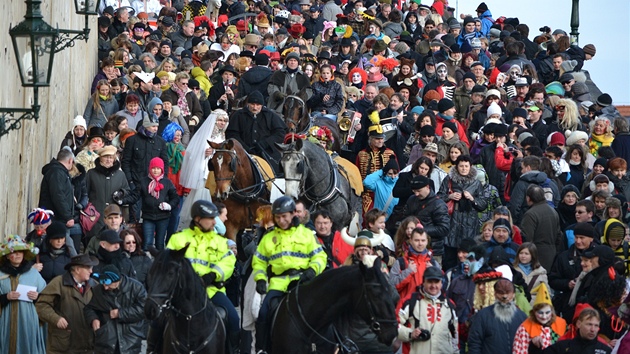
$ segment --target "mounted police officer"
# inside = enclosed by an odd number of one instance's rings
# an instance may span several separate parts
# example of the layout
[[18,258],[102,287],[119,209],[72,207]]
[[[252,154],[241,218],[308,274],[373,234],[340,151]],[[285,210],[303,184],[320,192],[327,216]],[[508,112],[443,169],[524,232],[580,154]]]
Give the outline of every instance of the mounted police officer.
[[[185,256],[191,263],[194,270],[201,278],[206,287],[207,295],[215,306],[225,309],[227,313],[227,321],[226,326],[229,345],[234,354],[238,347],[240,327],[239,317],[234,307],[226,295],[224,284],[232,275],[236,261],[236,257],[228,247],[227,239],[216,233],[214,229],[216,223],[215,219],[219,214],[217,207],[212,202],[205,200],[199,200],[194,202],[191,208],[191,219],[190,227],[172,235],[167,245],[168,249],[179,250],[189,245],[186,251]],[[158,333],[150,333],[148,341],[148,352],[152,352],[151,341],[156,339],[153,335],[161,336],[162,331],[155,331]]]
[[296,205],[292,198],[285,195],[273,201],[272,210],[276,228],[262,237],[252,261],[253,275],[256,282],[256,291],[261,294],[267,293],[260,310],[256,326],[256,353],[266,353],[267,341],[269,335],[270,303],[275,299],[284,295],[289,289],[291,283],[309,281],[324,270],[327,260],[326,254],[315,238],[312,231],[301,225],[295,213]]

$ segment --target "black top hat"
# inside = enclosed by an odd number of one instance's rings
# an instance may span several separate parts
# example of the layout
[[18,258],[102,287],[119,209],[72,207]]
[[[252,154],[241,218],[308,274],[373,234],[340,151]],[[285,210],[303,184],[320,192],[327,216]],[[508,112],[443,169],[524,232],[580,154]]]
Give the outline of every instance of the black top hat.
[[229,72],[233,73],[236,76],[238,76],[238,73],[235,68],[231,65],[224,65],[219,71],[219,75],[223,75],[226,71]]
[[94,126],[89,129],[88,138],[90,140],[96,137],[99,137],[105,139],[105,133],[103,128],[95,126]]

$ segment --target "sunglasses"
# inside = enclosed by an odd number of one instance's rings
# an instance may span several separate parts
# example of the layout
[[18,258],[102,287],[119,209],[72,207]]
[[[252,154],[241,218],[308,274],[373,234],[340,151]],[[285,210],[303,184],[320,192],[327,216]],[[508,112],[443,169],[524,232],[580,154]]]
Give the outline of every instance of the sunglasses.
[[134,241],[129,241],[125,242],[125,244],[136,244],[136,242]]
[[565,110],[565,106],[557,106],[554,108],[558,111],[563,111]]

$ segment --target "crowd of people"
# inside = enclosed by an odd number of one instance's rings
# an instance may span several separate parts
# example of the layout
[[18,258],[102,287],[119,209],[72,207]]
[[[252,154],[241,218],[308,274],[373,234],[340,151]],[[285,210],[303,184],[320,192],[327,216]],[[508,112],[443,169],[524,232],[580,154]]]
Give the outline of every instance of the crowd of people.
[[[611,95],[595,92],[585,69],[596,54],[596,46],[573,44],[565,31],[544,26],[536,36],[516,17],[494,17],[485,3],[458,18],[448,1],[302,0],[271,2],[264,0],[225,0],[220,5],[200,0],[101,0],[98,21],[98,71],[85,98],[85,112],[76,116],[55,157],[43,167],[39,201],[27,218],[32,226],[27,236],[7,235],[0,245],[0,353],[139,353],[145,339],[148,352],[161,352],[163,324],[144,318],[148,276],[153,260],[149,248],[185,251],[214,305],[226,309],[226,348],[231,352],[271,353],[270,334],[274,302],[296,286],[330,270],[364,262],[367,254],[380,256],[400,324],[395,343],[380,343],[372,327],[359,318],[343,316],[335,325],[343,339],[354,342],[361,353],[630,353],[630,297],[630,230],[629,121],[616,110]],[[243,225],[236,240],[225,238],[230,209],[210,196],[213,180],[207,164],[215,152],[209,144],[235,138],[249,154],[261,156],[281,178],[279,144],[304,138],[356,164],[364,188],[358,213],[364,230],[352,235],[347,225],[336,225],[326,207],[282,196],[255,211],[256,225]],[[287,122],[285,103],[290,96],[301,104],[301,112],[322,124],[300,132]]]

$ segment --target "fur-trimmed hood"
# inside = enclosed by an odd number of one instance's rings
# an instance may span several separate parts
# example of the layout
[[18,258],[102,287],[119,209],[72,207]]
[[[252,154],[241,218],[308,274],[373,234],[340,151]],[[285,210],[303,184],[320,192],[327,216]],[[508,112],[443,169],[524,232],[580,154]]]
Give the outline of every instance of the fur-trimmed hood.
[[453,182],[462,186],[468,186],[476,181],[477,173],[477,168],[472,164],[468,175],[464,176],[460,175],[457,171],[456,164],[451,169],[449,173],[450,178]]

